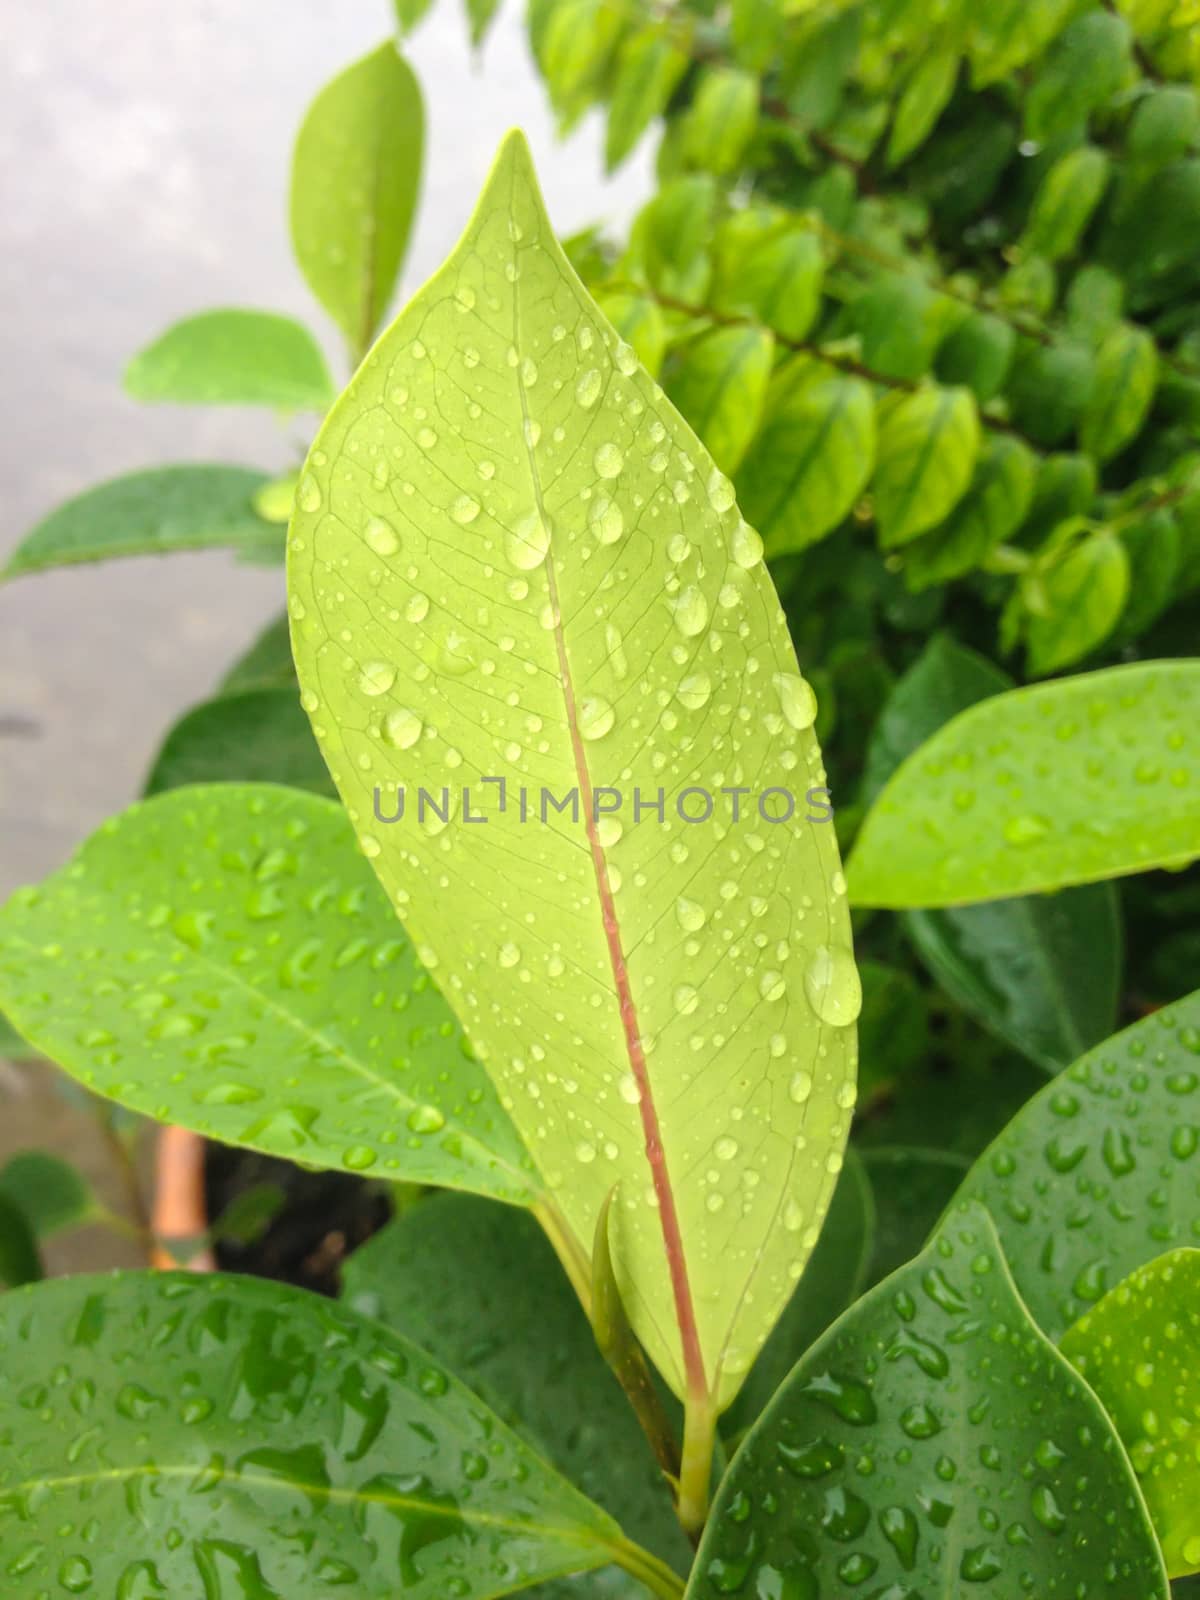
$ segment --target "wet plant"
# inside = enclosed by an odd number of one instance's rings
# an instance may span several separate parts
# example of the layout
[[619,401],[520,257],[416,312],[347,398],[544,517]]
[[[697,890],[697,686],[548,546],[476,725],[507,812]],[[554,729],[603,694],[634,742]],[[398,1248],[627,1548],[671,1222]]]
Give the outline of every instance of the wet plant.
[[[1165,1597],[1200,1566],[1200,994],[1170,983],[1195,905],[1188,867],[1200,851],[1199,668],[1150,626],[1105,656],[1082,588],[1054,626],[1076,641],[1054,662],[1022,621],[1030,675],[1101,656],[1072,675],[1016,686],[978,648],[1018,572],[1030,618],[1052,619],[1012,553],[936,577],[893,563],[938,527],[939,549],[979,549],[996,501],[979,487],[971,540],[945,532],[971,492],[985,431],[1011,437],[1014,412],[969,382],[920,369],[899,387],[866,358],[863,329],[826,328],[798,379],[772,320],[805,306],[795,263],[816,271],[799,204],[767,228],[734,179],[749,174],[764,196],[824,145],[826,169],[874,186],[950,118],[986,108],[1002,126],[1026,98],[1118,137],[1180,67],[1178,37],[1098,8],[1020,7],[1007,29],[975,20],[938,78],[926,61],[897,103],[885,71],[917,26],[911,7],[644,18],[634,47],[600,5],[534,14],[535,41],[555,94],[572,115],[598,93],[632,116],[629,59],[687,172],[669,179],[620,268],[595,240],[558,243],[519,134],[505,141],[461,242],[373,343],[346,317],[358,369],[332,403],[287,494],[287,676],[306,722],[300,758],[321,781],[247,781],[290,774],[208,769],[106,823],[63,870],[0,910],[0,1002],[21,1034],[99,1095],[229,1143],[405,1185],[395,1220],[349,1260],[341,1303],[224,1274],[85,1277],[21,1289],[1,1300],[0,1560],[17,1595],[293,1599],[339,1592],[471,1600],[529,1589],[569,1595],[818,1600],[943,1594]],[[705,419],[740,395],[727,423],[755,410],[728,373],[709,393],[681,376],[698,346],[733,328],[764,350],[788,423],[737,464]],[[761,138],[746,80],[774,100],[780,40],[808,49],[854,22],[834,110],[816,138]],[[827,528],[801,491],[837,466],[824,406],[846,404],[879,443]],[[719,317],[698,312],[721,250],[734,235],[785,274],[779,292]],[[1151,402],[1116,447],[1092,417],[1071,468],[1106,515]],[[1151,907],[1168,931],[1136,954],[1148,998],[1122,980],[1122,906]],[[806,554],[750,514],[762,472],[806,529]],[[1123,39],[1120,74],[1084,94],[1093,35]],[[1122,543],[1055,501],[1059,544]],[[955,282],[994,333],[1015,291]],[[887,154],[874,158],[863,101],[886,103]],[[655,275],[686,237],[698,245],[669,288]],[[746,295],[771,276],[757,255],[734,275]],[[995,228],[969,246],[1003,279]],[[1156,617],[1188,612],[1177,568]],[[678,19],[703,56],[676,62]],[[714,201],[693,228],[680,195]],[[938,12],[938,47],[951,48],[952,6]],[[832,793],[833,823],[800,802]],[[894,222],[898,192],[865,213]]]

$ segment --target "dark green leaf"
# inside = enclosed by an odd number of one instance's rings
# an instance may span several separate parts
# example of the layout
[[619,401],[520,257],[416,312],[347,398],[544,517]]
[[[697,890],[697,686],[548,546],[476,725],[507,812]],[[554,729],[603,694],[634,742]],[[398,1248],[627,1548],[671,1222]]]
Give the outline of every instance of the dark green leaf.
[[965,386],[971,389],[981,405],[995,397],[1003,386],[1012,361],[1016,338],[1011,324],[987,312],[972,312],[953,329],[937,351],[935,369],[938,377],[944,384]]
[[860,958],[859,968],[863,991],[863,1003],[858,1022],[859,1050],[859,1097],[861,1102],[886,1089],[892,1081],[918,1066],[926,1056],[930,1042],[928,1008],[924,993],[908,972]]
[[11,1157],[0,1170],[0,1195],[22,1212],[35,1237],[43,1239],[88,1220],[95,1210],[95,1203],[90,1188],[78,1170],[67,1161],[49,1152],[38,1150],[24,1150]]
[[1120,529],[1120,536],[1128,554],[1130,569],[1129,596],[1112,641],[1118,647],[1139,639],[1174,600],[1181,561],[1181,541],[1178,520],[1170,508],[1161,508]]
[[[270,785],[219,785],[159,795],[106,824],[61,871],[36,890],[19,891],[0,912],[0,991],[5,1006],[40,1049],[88,1087],[126,1106],[228,1142],[326,1167],[465,1188],[529,1204],[536,1188],[528,1159],[482,1068],[469,1056],[452,1015],[415,956],[367,863],[355,848],[353,828],[337,804]],[[76,974],[70,986],[60,982],[65,965]]]
[[[14,1288],[39,1281],[44,1274],[33,1229],[24,1211],[8,1196],[0,1190],[0,1288]],[[4,1300],[0,1300],[0,1307],[4,1306]]]
[[1081,342],[1060,341],[1048,346],[1027,340],[1020,343],[1007,388],[1007,395],[1015,422],[1036,445],[1051,446],[1060,443],[1074,430],[1091,398],[1095,371],[1095,357],[1091,349]]
[[1152,87],[1138,103],[1129,126],[1127,145],[1130,156],[1153,167],[1161,167],[1186,155],[1200,137],[1200,100],[1194,87],[1183,84],[1167,84]]
[[1129,1463],[1101,1405],[1031,1320],[1012,1283],[991,1220],[977,1204],[950,1214],[924,1253],[852,1307],[801,1360],[739,1450],[720,1488],[697,1558],[689,1600],[717,1600],[724,1595],[846,1595],[863,1583],[876,1599],[967,1594],[967,1586],[990,1581],[997,1595],[1117,1593],[1152,1600],[1168,1594],[1159,1552]]
[[961,308],[952,300],[931,290],[920,278],[889,273],[852,303],[847,326],[860,337],[863,363],[873,371],[895,379],[915,380],[924,376],[932,366],[936,350],[956,321],[961,320]]
[[124,375],[125,390],[137,400],[194,404],[270,406],[280,410],[323,410],[334,398],[333,386],[323,355],[309,331],[292,318],[262,311],[234,309],[205,312],[178,322],[131,360]]
[[21,1593],[93,1593],[98,1596],[253,1596],[255,1600],[297,1600],[345,1591],[366,1600],[484,1599],[559,1575],[602,1567],[628,1548],[613,1520],[549,1468],[432,1357],[379,1325],[302,1291],[248,1278],[162,1273],[64,1279],[0,1299],[0,1339],[6,1371],[20,1374],[0,1398],[7,1448],[0,1470],[6,1561]]
[[1054,1339],[1132,1271],[1174,1247],[1194,1244],[1200,1207],[1200,996],[1200,992],[1143,1020],[1088,1053],[1038,1094],[974,1164],[961,1195],[983,1202],[996,1220],[1018,1287],[1039,1325]]
[[762,533],[772,557],[804,548],[829,534],[848,513],[870,477],[875,451],[875,408],[870,388],[859,379],[847,377],[816,359],[800,356],[779,370],[769,386],[763,423],[737,477],[739,500],[747,519]]
[[292,165],[290,211],[292,241],[297,259],[311,290],[345,334],[356,361],[367,351],[391,296],[406,250],[419,191],[423,154],[424,118],[420,89],[414,74],[390,41],[350,66],[323,89],[308,111],[297,138]]
[[288,687],[258,687],[224,693],[191,709],[170,729],[153,761],[143,791],[148,796],[189,785],[231,782],[273,782],[330,796],[335,792],[294,686]]
[[[512,1211],[468,1196],[440,1195],[419,1203],[351,1256],[344,1271],[344,1294],[352,1309],[379,1319],[445,1364],[545,1458],[621,1523],[628,1535],[686,1571],[687,1546],[675,1519],[666,1485],[623,1394],[597,1350],[589,1323],[535,1221]],[[626,1596],[629,1580],[613,1571],[595,1580],[597,1597]]]
[[[865,1288],[873,1286],[919,1253],[962,1182],[969,1165],[966,1157],[955,1152],[914,1146],[879,1145],[860,1152],[876,1200],[877,1226],[874,1247]],[[927,1095],[947,1092],[927,1083],[924,1091]]]
[[268,480],[264,473],[241,467],[206,465],[182,465],[144,470],[105,482],[64,503],[37,525],[17,547],[3,571],[5,577],[66,565],[123,557],[219,547],[241,549],[275,535],[269,524],[254,512],[250,498]]
[[1059,38],[1025,101],[1024,129],[1028,138],[1043,143],[1074,131],[1096,109],[1115,96],[1134,67],[1131,54],[1132,34],[1129,24],[1121,15],[1098,6],[1075,18]]

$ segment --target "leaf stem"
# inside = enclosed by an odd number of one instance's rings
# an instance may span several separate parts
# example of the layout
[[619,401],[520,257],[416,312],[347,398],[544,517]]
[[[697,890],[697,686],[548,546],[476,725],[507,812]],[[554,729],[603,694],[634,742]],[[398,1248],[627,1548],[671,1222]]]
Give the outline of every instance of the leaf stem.
[[707,1519],[717,1417],[710,1398],[707,1394],[699,1398],[689,1397],[685,1405],[684,1429],[677,1504],[677,1513],[683,1529],[695,1543]]
[[576,1236],[556,1202],[549,1195],[544,1195],[531,1208],[533,1215],[545,1233],[589,1320],[592,1315],[591,1269],[590,1264]]
[[663,1600],[680,1600],[684,1593],[684,1583],[677,1573],[657,1556],[630,1540],[623,1538],[620,1543],[613,1546],[615,1561],[628,1573],[647,1587],[651,1593]]

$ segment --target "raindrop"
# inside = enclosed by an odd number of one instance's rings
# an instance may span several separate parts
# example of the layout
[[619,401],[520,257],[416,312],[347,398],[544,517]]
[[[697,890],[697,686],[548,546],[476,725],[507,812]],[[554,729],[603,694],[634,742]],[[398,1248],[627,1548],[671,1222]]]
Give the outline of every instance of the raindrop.
[[861,1009],[862,999],[861,984],[851,951],[843,945],[820,945],[813,953],[805,972],[805,991],[813,1010],[822,1021],[834,1026],[846,1026],[855,1021]]

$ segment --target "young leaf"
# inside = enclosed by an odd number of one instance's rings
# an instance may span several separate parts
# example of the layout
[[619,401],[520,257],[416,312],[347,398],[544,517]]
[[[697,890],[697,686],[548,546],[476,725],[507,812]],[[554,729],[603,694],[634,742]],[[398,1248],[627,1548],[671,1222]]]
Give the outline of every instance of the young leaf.
[[960,58],[956,49],[935,49],[925,56],[910,77],[898,102],[888,144],[886,161],[889,167],[899,165],[929,137],[951,97],[957,80]]
[[1200,773],[1191,735],[1200,712],[1200,662],[1168,661],[1117,667],[998,695],[958,715],[903,763],[872,807],[859,834],[848,866],[854,903],[895,908],[949,906],[1055,889],[1165,866],[1181,866],[1200,854],[1200,812],[1193,795]]
[[68,1278],[0,1298],[0,1348],[6,1369],[21,1375],[0,1397],[0,1420],[9,1443],[0,1470],[6,1557],[23,1592],[177,1595],[224,1593],[309,1600],[346,1589],[365,1600],[390,1600],[400,1590],[413,1600],[484,1600],[554,1577],[641,1558],[609,1516],[558,1475],[428,1354],[379,1325],[302,1291],[255,1279],[167,1273]]
[[759,106],[759,87],[757,79],[748,72],[727,68],[709,68],[704,72],[688,113],[685,140],[687,155],[694,166],[717,175],[731,174],[738,166],[757,125]]
[[[533,1204],[538,1186],[519,1140],[355,847],[351,830],[336,804],[270,784],[178,790],[132,808],[97,832],[72,862],[35,890],[19,891],[0,911],[0,997],[27,1037],[84,1085],[131,1108],[221,1140],[316,1165],[473,1190],[520,1204]],[[77,972],[70,987],[57,981],[65,961]]]
[[740,326],[713,329],[674,352],[664,381],[667,393],[705,444],[719,470],[731,474],[739,467],[761,419],[773,357],[774,342],[771,334],[763,328]]
[[613,172],[634,149],[653,120],[663,112],[688,64],[688,59],[658,24],[649,24],[629,34],[621,46],[617,59],[616,76],[610,99],[605,147],[606,171]]
[[1096,1392],[1116,1426],[1139,1477],[1171,1577],[1200,1570],[1200,1249],[1181,1248],[1162,1255],[1133,1272],[1064,1333],[1059,1346]]
[[123,377],[126,390],[135,400],[207,405],[263,405],[285,411],[325,409],[334,397],[333,385],[322,352],[307,329],[290,317],[259,311],[233,309],[205,312],[178,322],[131,360]]
[[[620,1183],[612,1234],[622,1297],[637,1333],[671,1385],[711,1415],[731,1399],[817,1238],[848,1127],[858,992],[831,828],[764,824],[758,810],[720,820],[720,786],[806,789],[818,767],[812,693],[800,676],[757,538],[738,516],[730,484],[597,312],[554,241],[523,139],[510,135],[456,252],[406,309],[323,425],[302,480],[289,557],[294,647],[306,705],[365,850],[470,1034],[580,1241],[589,1241],[604,1198]],[[447,790],[444,812],[389,828],[371,820],[377,786],[388,798],[400,783]],[[814,902],[799,925],[791,907],[806,892]]]
[[597,1350],[590,1325],[542,1233],[533,1220],[473,1197],[447,1194],[429,1198],[393,1222],[348,1259],[343,1276],[345,1298],[352,1309],[379,1319],[443,1363],[565,1477],[619,1521],[629,1536],[685,1572],[690,1553],[672,1509],[666,1483],[617,1384]]
[[1086,538],[1060,560],[1042,570],[1034,569],[1022,587],[1022,597],[1029,615],[1024,623],[1030,676],[1044,676],[1072,665],[1100,646],[1112,634],[1124,610],[1129,591],[1130,566],[1127,548],[1112,531],[1102,530]]
[[1133,1270],[1172,1248],[1193,1243],[1200,1204],[1200,994],[1196,993],[1123,1031],[1088,1053],[1026,1105],[974,1165],[960,1193],[987,1206],[1000,1230],[1006,1254],[1023,1297],[1040,1326],[1055,1339]]
[[1139,433],[1149,409],[1157,383],[1158,352],[1152,335],[1143,330],[1122,324],[1110,334],[1098,352],[1093,391],[1079,423],[1080,447],[1103,462],[1114,456]]
[[222,694],[187,711],[168,732],[152,762],[143,790],[147,797],[189,785],[235,782],[270,782],[329,796],[335,792],[297,695],[294,682],[290,687],[266,686]]
[[873,486],[876,520],[881,545],[886,549],[902,544],[937,524],[952,511],[969,486],[975,466],[980,434],[977,404],[970,390],[931,387],[900,398],[896,404],[882,408]]
[[139,471],[101,484],[64,503],[40,522],[18,545],[0,576],[10,577],[60,566],[132,556],[170,553],[175,551],[227,547],[237,550],[262,541],[273,529],[252,509],[252,495],[268,481],[265,474],[238,466],[180,465]]
[[870,387],[859,379],[842,375],[818,360],[800,355],[777,372],[768,390],[764,422],[738,474],[738,492],[745,514],[764,537],[772,557],[799,550],[825,537],[846,517],[871,475],[875,446],[875,409]]
[[716,1600],[731,1593],[847,1595],[864,1583],[872,1596],[962,1595],[989,1581],[997,1595],[1119,1593],[1144,1600],[1167,1600],[1166,1576],[1138,1485],[1111,1422],[1091,1391],[1033,1323],[1015,1289],[987,1212],[975,1204],[950,1213],[923,1254],[856,1303],[800,1361],[742,1445],[722,1484],[697,1560],[688,1600]]
[[345,70],[322,90],[308,111],[297,138],[292,165],[290,209],[291,233],[296,257],[311,290],[345,334],[355,361],[366,354],[391,295],[406,251],[419,190],[423,154],[424,116],[419,84],[390,40]]

